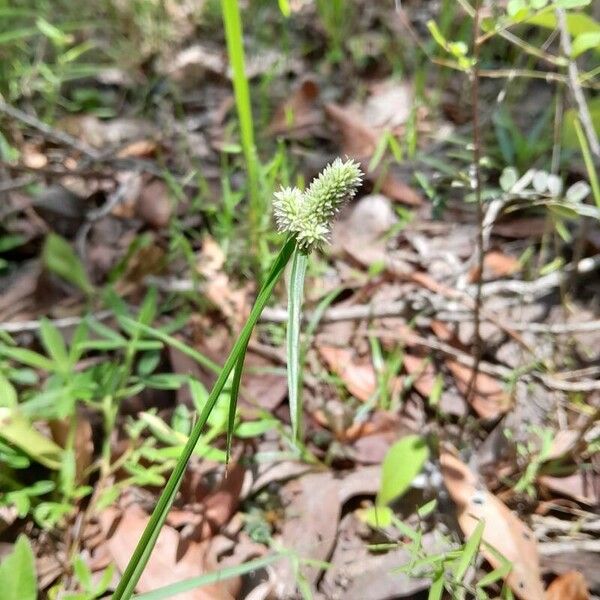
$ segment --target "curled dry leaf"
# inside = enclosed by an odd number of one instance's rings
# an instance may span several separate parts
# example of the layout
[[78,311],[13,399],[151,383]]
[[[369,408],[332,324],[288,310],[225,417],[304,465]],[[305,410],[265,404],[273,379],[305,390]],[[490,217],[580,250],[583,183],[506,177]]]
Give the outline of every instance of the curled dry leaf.
[[589,600],[590,596],[584,576],[577,571],[570,571],[560,575],[554,579],[548,588],[546,595],[546,600]]
[[479,522],[483,520],[485,524],[480,552],[495,569],[502,565],[496,553],[490,550],[489,546],[513,564],[512,568],[505,580],[519,599],[526,600],[543,600],[545,596],[541,578],[537,545],[532,531],[510,511],[508,507],[481,485],[473,472],[458,458],[446,450],[440,457],[440,463],[445,485],[456,506],[458,522],[466,538],[471,536]]

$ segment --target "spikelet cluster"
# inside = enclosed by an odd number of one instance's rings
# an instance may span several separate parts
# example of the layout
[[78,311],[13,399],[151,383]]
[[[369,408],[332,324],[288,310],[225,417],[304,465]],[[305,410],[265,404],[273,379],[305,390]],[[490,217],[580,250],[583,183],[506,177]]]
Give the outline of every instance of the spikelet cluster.
[[327,166],[319,176],[315,178],[307,190],[303,192],[296,188],[285,188],[275,194],[274,211],[277,224],[280,231],[289,232],[296,235],[298,243],[303,250],[308,252],[326,242],[330,229],[332,220],[344,201],[353,197],[361,183],[363,175],[358,164],[351,160],[344,162],[338,158],[331,164]]

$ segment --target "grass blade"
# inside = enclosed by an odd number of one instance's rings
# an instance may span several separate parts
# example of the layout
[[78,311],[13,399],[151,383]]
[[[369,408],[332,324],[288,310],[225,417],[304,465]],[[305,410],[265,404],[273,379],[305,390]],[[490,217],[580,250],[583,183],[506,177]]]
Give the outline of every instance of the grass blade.
[[287,367],[288,389],[293,440],[299,440],[301,435],[302,409],[301,389],[300,340],[301,312],[303,300],[305,276],[309,255],[297,248],[293,254],[288,297],[288,322],[286,339],[287,351]]
[[189,460],[200,437],[203,429],[231,373],[248,343],[253,329],[279,278],[294,251],[296,243],[294,238],[288,238],[277,257],[252,309],[247,321],[231,351],[208,398],[205,406],[193,428],[171,475],[155,507],[148,523],[115,591],[112,600],[129,600],[148,561],[157,539],[183,478]]
[[221,0],[222,10],[229,60],[232,68],[234,93],[240,129],[242,147],[247,167],[249,187],[250,207],[249,213],[251,228],[251,233],[254,239],[259,233],[262,217],[264,213],[259,188],[259,164],[254,139],[253,119],[251,108],[249,85],[246,76],[242,25],[238,0]]
[[581,149],[593,194],[595,202],[598,208],[600,208],[600,185],[587,139],[583,131],[579,118],[576,118],[574,122],[575,129]]
[[240,565],[233,566],[192,578],[187,579],[140,595],[136,595],[133,600],[163,600],[174,597],[179,594],[186,592],[211,584],[223,581],[233,577],[240,576],[269,565],[281,559],[282,555],[278,554],[274,554],[262,558],[256,559]]
[[462,551],[455,570],[454,580],[458,583],[462,582],[469,566],[474,559],[479,549],[484,531],[485,524],[482,519],[477,525],[474,531],[465,544]]

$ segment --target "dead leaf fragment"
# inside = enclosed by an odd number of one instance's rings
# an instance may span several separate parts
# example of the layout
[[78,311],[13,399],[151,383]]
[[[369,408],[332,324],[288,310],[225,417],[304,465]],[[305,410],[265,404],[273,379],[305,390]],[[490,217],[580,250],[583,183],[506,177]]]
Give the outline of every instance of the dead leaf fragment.
[[[440,457],[440,463],[445,485],[456,506],[458,522],[466,538],[470,537],[480,521],[484,521],[485,525],[483,540],[512,563],[512,568],[505,580],[518,597],[524,600],[543,600],[545,596],[541,578],[537,545],[532,531],[510,511],[508,507],[481,485],[473,472],[458,458],[446,450]],[[479,550],[494,568],[498,568],[503,563],[483,544]]]
[[365,402],[369,400],[375,392],[377,387],[376,375],[373,367],[370,362],[358,362],[355,358],[354,353],[351,349],[329,346],[321,346],[318,349],[321,356],[325,361],[330,369],[341,378],[348,391],[355,397],[360,400]]
[[[139,580],[136,590],[143,593],[202,574],[205,570],[206,562],[206,545],[190,542],[185,549],[181,547],[181,541],[177,530],[164,524],[146,567]],[[106,543],[110,553],[118,569],[123,572],[149,519],[145,512],[138,506],[132,503],[125,507],[121,515],[119,510],[115,508],[106,509],[100,516],[101,525],[106,535],[111,534]],[[235,600],[223,583],[216,583],[178,595],[178,600]]]
[[288,99],[278,107],[266,132],[271,135],[278,135],[285,134],[296,139],[307,137],[319,132],[323,127],[324,116],[322,111],[317,105],[317,101],[320,91],[318,85],[313,78],[305,78]]
[[589,593],[585,579],[582,574],[577,571],[570,571],[560,575],[554,579],[548,588],[546,594],[546,600],[589,600]]
[[169,222],[172,212],[173,207],[167,185],[161,179],[155,179],[143,187],[136,204],[136,212],[138,216],[150,226],[156,229],[160,229],[166,226]]

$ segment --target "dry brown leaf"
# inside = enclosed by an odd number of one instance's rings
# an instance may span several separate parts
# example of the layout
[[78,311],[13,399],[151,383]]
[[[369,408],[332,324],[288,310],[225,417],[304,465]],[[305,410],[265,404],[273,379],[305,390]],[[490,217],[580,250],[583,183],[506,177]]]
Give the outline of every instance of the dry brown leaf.
[[268,134],[273,135],[288,134],[297,139],[309,136],[316,132],[323,127],[324,118],[323,111],[317,107],[317,100],[320,92],[318,84],[312,78],[305,78],[303,82],[298,86],[289,98],[278,107],[267,130]]
[[[207,544],[190,542],[183,549],[178,531],[167,525],[163,525],[155,547],[135,590],[143,593],[199,575],[206,571],[206,560]],[[121,511],[112,507],[105,510],[100,516],[101,525],[108,538],[106,544],[115,564],[119,570],[123,572],[149,519],[148,515],[136,504],[131,503]],[[178,600],[231,600],[235,598],[223,583],[215,583],[178,595]]]
[[593,472],[587,473],[579,471],[565,477],[559,477],[548,475],[543,475],[538,478],[538,483],[543,487],[555,494],[572,498],[579,502],[590,505],[594,505],[600,502],[600,479]]
[[120,150],[117,155],[120,158],[147,158],[153,156],[156,152],[158,145],[156,141],[152,139],[142,139],[130,143]]
[[[471,394],[467,399],[476,413],[482,418],[488,420],[495,420],[508,411],[512,405],[510,396],[494,378],[484,373],[478,372]],[[472,368],[465,365],[451,358],[446,358],[445,363],[452,374],[459,390],[466,397],[473,372]],[[432,330],[439,339],[461,350],[463,349],[462,344],[455,337],[446,324],[436,321],[432,321],[431,326]]]
[[[521,521],[497,498],[481,485],[473,472],[458,458],[445,450],[440,457],[440,463],[445,485],[456,506],[458,522],[466,538],[472,534],[479,522],[483,520],[485,524],[483,541],[512,563],[512,568],[505,580],[518,597],[524,600],[544,600],[544,590],[541,578],[537,546],[532,531]],[[496,555],[489,550],[484,543],[481,547],[481,552],[495,569],[502,565]]]
[[376,375],[373,367],[370,362],[356,362],[353,350],[329,346],[320,346],[318,349],[321,356],[325,361],[330,369],[339,376],[350,393],[358,399],[365,402],[369,400],[375,392],[377,387]]
[[[301,557],[319,560],[326,560],[334,547],[339,519],[341,514],[341,504],[338,498],[340,483],[331,472],[310,474],[290,482],[282,488],[282,497],[286,510],[286,515],[281,535],[282,546],[294,550]],[[282,561],[275,567],[281,588],[277,597],[284,598],[296,597],[296,579],[288,561]],[[306,577],[311,584],[315,583],[321,571],[320,567],[307,565],[303,570]]]
[[[478,372],[472,392],[468,399],[472,407],[480,418],[488,420],[495,420],[510,410],[512,403],[510,396],[504,391],[499,383],[492,377],[484,373]],[[445,362],[455,379],[458,389],[466,396],[472,374],[472,369],[458,362],[447,358]]]
[[400,202],[413,206],[420,206],[423,201],[420,195],[408,185],[391,169],[381,178],[380,170],[368,171],[367,166],[369,161],[376,149],[379,137],[373,128],[365,123],[360,115],[351,109],[333,103],[329,103],[324,106],[326,114],[336,126],[341,134],[342,138],[341,144],[343,153],[361,162],[368,178],[379,183],[381,192],[391,199]]
[[173,206],[167,185],[161,179],[155,179],[143,187],[137,200],[136,207],[137,216],[150,226],[156,229],[160,229],[164,227],[168,224],[172,214]]
[[577,571],[570,571],[560,575],[554,579],[548,588],[546,594],[546,600],[589,600],[590,596],[584,576]]
[[[94,449],[92,428],[90,422],[86,419],[78,416],[77,419],[73,444],[75,456],[76,481],[79,485],[85,482],[84,475],[86,471],[92,462]],[[67,419],[59,421],[50,421],[49,424],[53,439],[60,447],[65,448],[69,434],[70,423]]]
[[487,252],[484,261],[484,267],[488,269],[497,277],[505,277],[513,274],[519,271],[521,266],[520,262],[516,257],[506,254],[499,250],[491,250]]
[[415,378],[413,384],[415,388],[424,398],[428,398],[431,394],[434,388],[436,379],[436,374],[435,369],[431,362],[423,358],[404,353],[403,358],[403,365],[408,374]]
[[228,276],[222,269],[225,259],[224,253],[216,241],[211,236],[206,235],[203,240],[202,251],[200,255],[197,271],[207,279],[202,289],[205,295],[221,312],[232,326],[237,330],[241,329],[249,311],[246,290],[234,288]]
[[334,103],[326,103],[325,108],[326,114],[335,124],[342,136],[341,146],[344,153],[359,160],[368,160],[375,151],[377,144],[377,137],[373,129],[364,124],[358,114],[351,110]]

